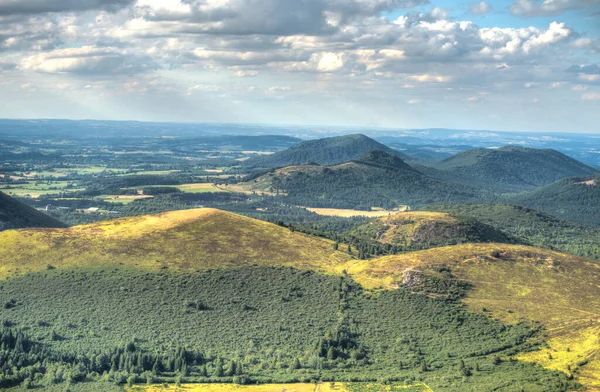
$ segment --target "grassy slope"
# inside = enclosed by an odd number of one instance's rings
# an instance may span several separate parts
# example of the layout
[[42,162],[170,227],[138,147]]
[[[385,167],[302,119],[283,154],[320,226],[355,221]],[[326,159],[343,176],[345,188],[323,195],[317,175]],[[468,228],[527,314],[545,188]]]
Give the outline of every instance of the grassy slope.
[[272,224],[213,209],[197,209],[171,212],[155,215],[119,219],[65,229],[42,229],[12,230],[0,233],[0,247],[4,261],[0,267],[0,277],[46,269],[48,263],[54,267],[71,267],[104,264],[123,264],[151,270],[169,268],[183,271],[248,264],[255,264],[267,266],[281,266],[292,265],[298,268],[321,270],[347,261],[350,257],[343,253],[333,251],[333,242],[310,237]]
[[596,228],[589,228],[568,222],[538,211],[520,206],[507,205],[432,205],[426,207],[428,211],[441,211],[471,217],[489,225],[521,240],[525,243],[533,246],[546,248],[576,255],[587,258],[600,260],[600,230]]
[[451,216],[446,213],[418,211],[410,211],[393,214],[369,222],[350,230],[347,234],[353,237],[379,241],[385,244],[392,244],[407,249],[424,249],[439,246],[470,242],[499,242],[514,243],[513,239],[492,227],[471,219],[464,219]]
[[[333,251],[332,243],[302,235],[274,225],[211,209],[172,212],[159,215],[122,219],[66,229],[44,229],[16,230],[0,233],[0,241],[3,258],[0,277],[4,278],[25,272],[45,270],[48,263],[58,267],[122,265],[155,271],[168,267],[170,271],[185,271],[254,264],[265,266],[285,266],[337,273],[347,270],[355,280],[367,287],[393,287],[407,267],[423,266],[426,270],[440,264],[449,265],[455,275],[473,283],[475,288],[466,300],[473,310],[480,311],[484,307],[492,311],[495,316],[507,321],[538,320],[550,329],[550,345],[559,352],[553,354],[554,360],[540,358],[538,353],[528,357],[549,367],[566,371],[566,365],[573,367],[586,356],[593,357],[600,344],[595,333],[599,329],[596,319],[600,314],[600,290],[596,284],[600,277],[600,268],[596,263],[555,252],[523,246],[496,244],[470,244],[441,248],[366,261],[351,260],[346,254]],[[580,377],[590,385],[599,384],[593,362],[580,370]],[[567,354],[567,341],[572,354]]]
[[600,386],[600,357],[597,353],[600,349],[600,287],[597,283],[600,279],[600,265],[595,262],[561,253],[524,246],[497,244],[465,244],[388,257],[355,263],[348,271],[356,281],[368,287],[393,287],[402,277],[403,271],[407,268],[421,267],[432,274],[436,267],[443,264],[450,267],[454,275],[475,285],[465,301],[472,310],[481,312],[484,308],[503,321],[513,322],[534,320],[540,322],[547,330],[549,348],[545,351],[520,356],[521,360],[534,361],[546,367],[567,372],[575,371],[586,358],[591,362],[577,370],[577,377],[588,386]]
[[34,209],[0,192],[0,231],[10,229],[30,227],[65,227],[66,225],[61,222]]

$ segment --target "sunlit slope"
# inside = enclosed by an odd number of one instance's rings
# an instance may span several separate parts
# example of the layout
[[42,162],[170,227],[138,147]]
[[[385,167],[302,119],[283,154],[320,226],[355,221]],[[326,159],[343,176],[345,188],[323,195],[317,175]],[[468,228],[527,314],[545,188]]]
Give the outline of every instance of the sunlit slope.
[[392,214],[370,221],[351,230],[347,234],[352,237],[377,241],[386,244],[394,245],[406,250],[415,249],[413,250],[463,243],[492,242],[513,243],[517,241],[492,227],[470,218],[459,218],[446,213],[422,211],[409,211]]
[[170,212],[162,214],[120,219],[64,229],[37,229],[13,230],[0,233],[0,277],[55,267],[93,266],[98,264],[131,266],[150,269],[192,270],[252,264],[268,266],[291,266],[302,269],[322,270],[347,261],[349,256],[333,250],[333,243],[294,232],[276,225],[213,209],[198,209]]
[[539,321],[547,331],[544,339],[550,347],[538,352],[520,355],[519,359],[538,363],[549,368],[575,374],[577,379],[589,387],[600,387],[600,263],[552,251],[517,245],[495,244],[464,244],[363,261],[358,261],[346,268],[355,280],[367,287],[395,288],[401,282],[405,270],[422,268],[425,274],[436,274],[442,266],[450,267],[453,275],[472,284],[473,289],[464,300],[473,311],[486,312],[506,322]]

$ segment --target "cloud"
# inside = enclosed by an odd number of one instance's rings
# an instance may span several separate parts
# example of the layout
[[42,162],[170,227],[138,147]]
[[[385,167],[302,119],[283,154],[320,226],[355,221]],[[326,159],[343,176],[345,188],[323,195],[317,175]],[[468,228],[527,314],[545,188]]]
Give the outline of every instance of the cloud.
[[485,15],[491,11],[493,7],[492,6],[492,5],[484,1],[480,1],[482,2],[472,3],[470,6],[471,13],[476,16],[480,16]]
[[76,11],[101,10],[114,11],[132,4],[136,0],[0,0],[0,16],[19,14],[37,14]]
[[514,2],[510,8],[512,14],[516,16],[526,17],[547,16],[559,15],[567,11],[574,9],[580,9],[594,6],[600,4],[600,0],[545,0],[541,1],[535,0],[514,0]]
[[382,12],[428,4],[428,0],[315,0],[309,1],[287,0],[262,0],[258,1],[238,0],[172,0],[168,2],[161,0],[137,0],[136,9],[144,20],[161,23],[163,29],[191,33],[214,33],[249,35],[254,34],[284,35],[305,34],[314,35],[331,34],[338,30],[340,25],[353,18],[380,15]]
[[596,64],[590,64],[588,65],[573,65],[567,69],[567,72],[578,73],[586,74],[590,75],[595,74],[600,74],[600,65]]
[[600,100],[600,92],[590,92],[592,93],[587,93],[582,96],[582,99],[585,100]]
[[124,52],[109,48],[100,48],[87,46],[79,48],[60,49],[23,58],[19,64],[19,69],[47,73],[61,73],[87,75],[138,74],[154,68],[153,62],[148,58],[135,55],[129,55]]
[[340,69],[344,66],[344,62],[342,56],[338,54],[334,53],[321,53],[317,65],[317,70],[323,72],[331,72],[336,71]]

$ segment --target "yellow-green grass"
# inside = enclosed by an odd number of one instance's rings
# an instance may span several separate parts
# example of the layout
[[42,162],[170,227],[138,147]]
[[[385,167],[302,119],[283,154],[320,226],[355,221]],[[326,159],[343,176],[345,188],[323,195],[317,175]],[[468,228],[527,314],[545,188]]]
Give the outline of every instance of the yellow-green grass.
[[183,192],[190,193],[205,193],[212,192],[216,193],[227,192],[227,191],[218,187],[211,183],[197,183],[193,184],[184,184],[175,187]]
[[452,224],[453,223],[458,223],[458,220],[446,213],[418,211],[406,211],[406,206],[403,211],[385,215],[378,220],[385,225],[385,230],[383,230],[378,238],[379,242],[391,244],[396,243],[400,240],[407,246],[411,245],[411,240],[417,231],[423,224],[432,222]]
[[103,195],[96,198],[105,202],[117,204],[128,204],[134,201],[144,199],[151,198],[154,196],[148,195]]
[[[471,310],[480,312],[485,311],[497,318],[509,323],[538,321],[546,328],[544,339],[550,347],[541,351],[520,355],[519,359],[540,364],[546,367],[567,372],[571,369],[580,368],[575,375],[588,387],[600,387],[600,263],[552,251],[517,245],[493,244],[464,244],[363,261],[354,261],[344,268],[364,287],[394,289],[402,279],[403,272],[409,268],[421,268],[427,273],[435,274],[435,269],[441,265],[449,266],[455,276],[472,284],[473,289],[464,300]],[[587,359],[590,363],[584,366],[577,365]]]
[[196,209],[170,212],[157,215],[118,219],[64,229],[29,229],[0,232],[0,279],[19,274],[43,270],[49,265],[58,268],[97,266],[127,266],[151,270],[169,269],[175,271],[184,271],[247,265],[285,266],[322,271],[331,271],[351,258],[347,254],[333,250],[333,242],[302,234],[265,222],[214,209]]
[[[237,385],[235,384],[183,384],[180,386],[159,384],[150,386],[137,386],[125,388],[127,392],[143,391],[147,392],[170,391],[207,392],[335,392],[350,392],[346,383],[331,383],[330,382],[315,384],[308,383],[286,384]],[[430,388],[423,384],[408,386],[395,385],[365,384],[365,387],[369,387],[371,391],[376,390],[383,392],[391,391],[414,392],[433,392]]]
[[372,211],[364,211],[345,209],[323,208],[306,208],[307,210],[315,213],[319,215],[327,216],[348,217],[372,217],[374,218],[387,216],[398,213],[398,211],[378,210]]

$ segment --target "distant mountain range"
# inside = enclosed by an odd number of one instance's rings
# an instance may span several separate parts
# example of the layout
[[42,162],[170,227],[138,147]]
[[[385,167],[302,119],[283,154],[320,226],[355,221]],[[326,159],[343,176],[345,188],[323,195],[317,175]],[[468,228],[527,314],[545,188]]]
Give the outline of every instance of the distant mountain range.
[[305,206],[367,209],[371,207],[385,207],[390,208],[405,204],[411,205],[441,202],[466,202],[478,199],[480,193],[475,189],[431,178],[416,170],[394,154],[383,151],[370,151],[359,158],[345,163],[328,166],[322,166],[314,164],[293,166],[277,169],[249,178],[242,184],[249,191],[268,191],[275,194],[286,194],[289,202]]
[[[442,172],[438,176],[446,180],[451,179],[453,175],[456,181],[472,186],[489,188],[503,192],[510,192],[521,191],[550,184],[562,178],[594,174],[597,170],[553,149],[536,149],[514,146],[506,146],[496,149],[474,149],[459,153],[449,158],[434,164],[433,168]],[[434,175],[434,171],[428,173]]]
[[261,168],[276,168],[294,165],[306,164],[333,165],[358,159],[366,153],[375,150],[383,151],[391,155],[397,156],[404,159],[413,159],[398,151],[384,145],[364,135],[358,134],[351,135],[311,140],[301,142],[287,149],[271,155],[251,158],[245,162],[246,166]]

